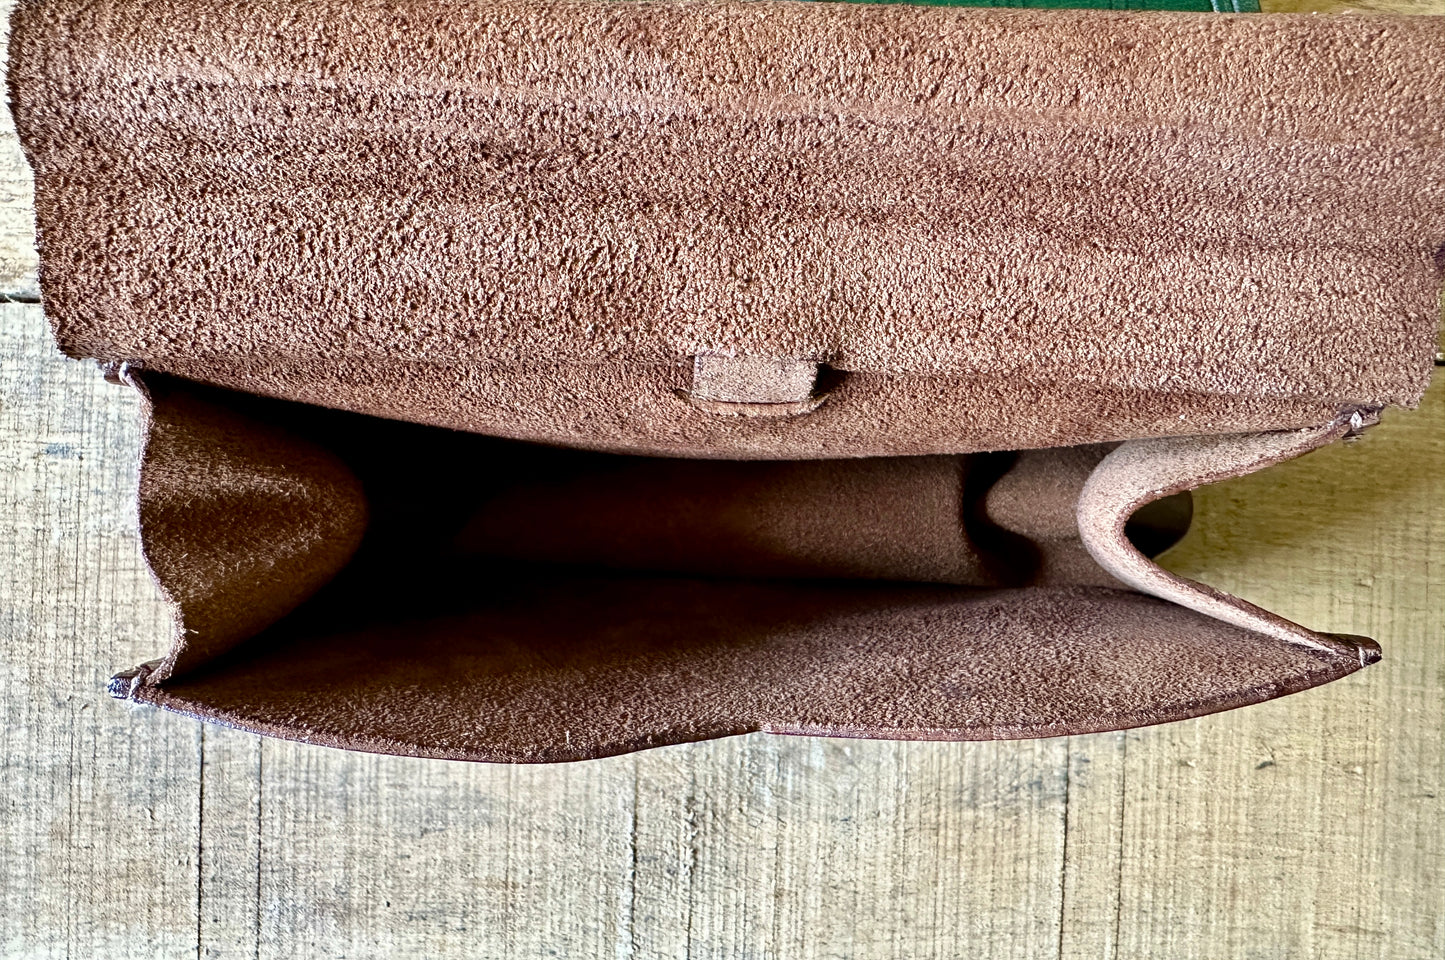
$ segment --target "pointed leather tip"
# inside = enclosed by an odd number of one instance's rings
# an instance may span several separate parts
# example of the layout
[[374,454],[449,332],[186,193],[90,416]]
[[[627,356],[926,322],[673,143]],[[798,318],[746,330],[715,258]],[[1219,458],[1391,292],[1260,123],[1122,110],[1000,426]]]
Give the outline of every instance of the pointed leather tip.
[[1330,634],[1331,638],[1353,645],[1358,649],[1361,661],[1361,666],[1368,666],[1380,662],[1383,658],[1382,649],[1376,641],[1368,637],[1349,634]]

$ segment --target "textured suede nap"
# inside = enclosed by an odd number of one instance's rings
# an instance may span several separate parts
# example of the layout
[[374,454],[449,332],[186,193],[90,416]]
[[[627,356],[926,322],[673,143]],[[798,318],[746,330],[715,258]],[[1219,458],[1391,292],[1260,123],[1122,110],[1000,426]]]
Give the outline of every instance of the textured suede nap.
[[[1191,15],[949,9],[816,3],[263,0],[49,0],[20,4],[11,41],[13,110],[33,167],[45,258],[44,293],[62,348],[254,392],[500,435],[637,451],[776,458],[956,452],[1311,425],[1344,407],[1415,403],[1427,382],[1429,357],[1420,347],[1438,316],[1436,255],[1445,239],[1445,20],[1434,18]],[[698,354],[712,353],[818,361],[843,375],[814,415],[783,419],[706,416],[681,399]]]
[[922,738],[1044,737],[1197,716],[1315,686],[1379,658],[1373,640],[1321,634],[1161,569],[1151,560],[1189,521],[1182,491],[1300,455],[1373,423],[1381,407],[1416,403],[1428,382],[1445,245],[1445,19],[1384,17],[1204,16],[745,2],[23,0],[12,19],[10,102],[35,178],[42,292],[61,349],[108,363],[145,397],[150,431],[138,488],[144,551],[177,616],[170,653],[114,680],[116,694],[260,732],[348,748],[491,761],[569,760],[746,731]]

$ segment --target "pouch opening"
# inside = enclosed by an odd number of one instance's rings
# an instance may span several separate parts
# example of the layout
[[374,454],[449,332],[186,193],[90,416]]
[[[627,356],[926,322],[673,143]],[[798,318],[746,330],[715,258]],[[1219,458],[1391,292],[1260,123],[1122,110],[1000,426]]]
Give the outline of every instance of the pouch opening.
[[[1137,725],[1217,710],[1311,686],[1359,666],[1359,657],[1262,635],[1127,588],[1086,548],[1078,526],[1080,495],[1116,445],[1007,453],[843,461],[706,461],[639,457],[551,448],[270,401],[152,376],[153,426],[142,482],[142,519],[148,557],[179,609],[178,643],[163,666],[125,689],[130,697],[266,733],[362,750],[501,761],[563,761],[748,731],[951,739],[1042,736]],[[201,598],[176,585],[165,556],[225,555],[210,567],[247,568],[235,550],[274,553],[272,583],[316,583],[314,594],[256,630],[256,591]],[[1174,493],[1159,506],[1129,513],[1127,552],[1157,552],[1188,529],[1187,494]],[[219,504],[229,523],[151,524],[146,519],[197,504]],[[245,532],[289,516],[297,542],[259,544]],[[238,603],[234,624],[194,614]],[[248,468],[242,449],[267,451],[279,461]],[[261,443],[237,436],[249,422]]]

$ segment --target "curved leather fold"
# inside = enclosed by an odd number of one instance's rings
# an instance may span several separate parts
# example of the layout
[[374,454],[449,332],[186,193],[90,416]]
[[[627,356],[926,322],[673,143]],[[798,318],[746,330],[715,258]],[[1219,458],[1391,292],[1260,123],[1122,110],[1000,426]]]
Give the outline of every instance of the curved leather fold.
[[140,533],[149,569],[174,608],[176,631],[171,650],[151,675],[155,683],[208,662],[279,621],[334,578],[352,558],[366,529],[368,513],[364,492],[350,469],[330,452],[277,426],[245,415],[186,385],[130,373],[127,377],[145,398],[148,427],[138,490]]
[[1316,633],[1244,601],[1200,583],[1170,573],[1139,552],[1124,535],[1126,522],[1139,508],[1162,497],[1255,470],[1302,455],[1376,421],[1377,415],[1352,412],[1320,427],[1262,434],[1137,440],[1123,444],[1105,457],[1083,488],[1077,505],[1078,525],[1086,550],[1105,571],[1129,587],[1248,630],[1327,655],[1357,657],[1361,666],[1379,660],[1379,647],[1371,640]]

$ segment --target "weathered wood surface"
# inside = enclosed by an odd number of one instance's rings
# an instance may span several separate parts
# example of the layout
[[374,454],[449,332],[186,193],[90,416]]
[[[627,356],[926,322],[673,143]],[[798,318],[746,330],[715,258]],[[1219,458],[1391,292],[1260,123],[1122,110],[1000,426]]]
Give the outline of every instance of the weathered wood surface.
[[[374,757],[267,741],[108,700],[101,690],[109,672],[158,655],[166,639],[165,610],[139,555],[132,498],[138,437],[135,398],[54,351],[38,304],[0,305],[0,736],[5,762],[0,787],[0,957],[715,957],[1442,958],[1445,943],[1445,379],[1417,413],[1396,413],[1362,439],[1200,494],[1200,522],[1169,565],[1318,628],[1375,636],[1387,660],[1341,682],[1266,705],[1166,727],[1020,744],[910,744],[753,736],[562,767],[512,768]],[[13,300],[37,300],[27,177],[8,127],[0,137],[0,292]]]

